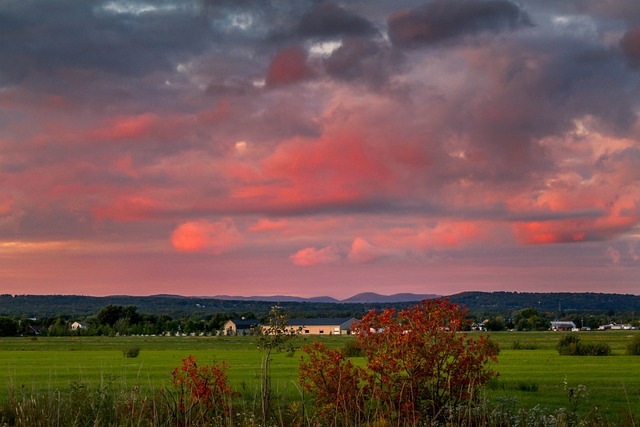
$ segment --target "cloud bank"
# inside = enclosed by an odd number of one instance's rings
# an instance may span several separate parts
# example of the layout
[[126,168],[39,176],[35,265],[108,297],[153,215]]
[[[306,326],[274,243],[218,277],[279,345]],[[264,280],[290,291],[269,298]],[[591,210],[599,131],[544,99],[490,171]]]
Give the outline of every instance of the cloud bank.
[[[66,1],[28,2],[8,0],[0,11],[0,216],[0,280],[9,292],[110,294],[125,292],[135,280],[141,293],[174,291],[176,281],[191,284],[187,294],[215,294],[229,286],[250,294],[290,292],[295,294],[348,296],[356,291],[447,293],[470,289],[538,289],[636,292],[639,263],[634,251],[640,234],[640,132],[639,115],[640,3],[633,1],[568,1],[446,0],[389,2],[243,1]],[[103,257],[82,258],[83,250]]]

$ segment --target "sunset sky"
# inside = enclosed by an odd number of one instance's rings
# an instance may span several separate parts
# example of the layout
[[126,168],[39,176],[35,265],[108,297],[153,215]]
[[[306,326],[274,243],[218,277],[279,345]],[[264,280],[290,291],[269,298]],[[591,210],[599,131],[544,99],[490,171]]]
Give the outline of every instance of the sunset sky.
[[191,1],[5,0],[0,3],[0,293],[20,294],[145,295],[165,293],[188,295],[289,295],[345,298],[364,291],[451,294],[467,290],[506,291],[640,293],[640,0],[459,0],[411,1],[213,0]]

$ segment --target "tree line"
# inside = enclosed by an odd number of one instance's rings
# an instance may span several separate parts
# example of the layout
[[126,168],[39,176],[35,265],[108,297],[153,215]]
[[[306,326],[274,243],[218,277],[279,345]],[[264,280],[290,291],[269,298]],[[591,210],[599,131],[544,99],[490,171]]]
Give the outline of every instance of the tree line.
[[[187,334],[206,334],[215,333],[223,328],[224,323],[231,318],[244,317],[250,319],[256,316],[250,312],[238,313],[234,312],[209,314],[203,317],[192,316],[180,318],[175,318],[166,314],[141,313],[136,306],[121,306],[112,304],[102,308],[97,314],[80,319],[66,315],[61,315],[49,318],[31,318],[21,317],[17,319],[4,316],[0,318],[0,336],[33,335],[60,336],[105,336],[128,335],[154,335],[182,333]],[[77,322],[81,325],[72,330],[73,322]]]
[[[135,305],[108,304],[91,313],[81,310],[82,316],[76,313],[77,308],[53,315],[37,317],[27,314],[10,315],[0,311],[0,336],[31,335],[35,334],[55,336],[84,335],[90,336],[184,334],[218,334],[227,320],[239,318],[265,320],[274,303],[263,301],[248,302],[208,300],[212,306],[196,303],[195,309],[161,311],[157,306],[152,310],[146,302],[144,311]],[[580,310],[568,308],[551,309],[538,305],[520,309],[501,307],[466,308],[470,327],[492,331],[509,330],[549,330],[552,320],[573,321],[577,327],[596,329],[601,325],[612,323],[626,323],[640,327],[640,311],[630,310]],[[348,304],[299,302],[288,302],[287,311],[291,318],[344,317],[360,318],[370,309],[403,309],[415,303]],[[76,321],[82,324],[80,328],[72,329],[71,324]],[[192,307],[194,299],[178,298],[181,302],[189,301]],[[174,304],[165,302],[164,309]]]

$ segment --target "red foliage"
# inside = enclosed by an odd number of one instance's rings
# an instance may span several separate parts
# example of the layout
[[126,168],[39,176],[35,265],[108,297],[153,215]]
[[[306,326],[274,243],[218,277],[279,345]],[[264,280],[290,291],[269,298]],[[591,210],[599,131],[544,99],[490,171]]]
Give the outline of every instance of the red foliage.
[[372,374],[369,379],[370,385],[375,392],[376,398],[396,411],[402,419],[413,420],[424,413],[435,416],[448,405],[455,405],[473,398],[477,389],[489,381],[496,374],[486,366],[490,360],[497,361],[495,348],[484,335],[474,339],[460,332],[464,324],[466,311],[445,299],[424,300],[421,304],[397,312],[391,308],[382,312],[370,311],[356,326],[358,333],[358,344],[363,348],[368,359],[368,367]]
[[[445,408],[473,400],[478,389],[497,374],[488,367],[490,361],[497,361],[497,348],[486,336],[470,337],[461,331],[465,323],[466,311],[444,299],[422,301],[419,305],[397,312],[394,308],[379,312],[374,310],[365,315],[362,320],[354,325],[354,330],[357,334],[357,345],[365,351],[368,371],[355,370],[349,361],[337,350],[329,350],[318,344],[305,350],[310,356],[309,362],[302,365],[300,375],[307,389],[315,394],[317,401],[324,405],[331,403],[335,406],[343,405],[355,396],[368,399],[368,406],[404,424],[417,424],[422,416],[438,417]],[[358,407],[364,407],[364,403],[357,401]]]
[[341,350],[333,349],[327,349],[323,343],[315,342],[313,344],[305,346],[301,349],[308,355],[308,361],[301,363],[299,373],[301,383],[305,390],[314,394],[316,407],[321,420],[325,421],[332,420],[357,419],[364,411],[365,400],[362,386],[366,378],[366,371],[353,365],[347,358]]
[[195,357],[191,355],[182,360],[181,366],[174,369],[171,374],[171,382],[172,390],[164,394],[167,403],[176,420],[178,425],[190,425],[205,420],[210,420],[216,417],[229,416],[231,409],[231,400],[234,394],[226,376],[227,364],[223,362],[210,365],[198,366]]

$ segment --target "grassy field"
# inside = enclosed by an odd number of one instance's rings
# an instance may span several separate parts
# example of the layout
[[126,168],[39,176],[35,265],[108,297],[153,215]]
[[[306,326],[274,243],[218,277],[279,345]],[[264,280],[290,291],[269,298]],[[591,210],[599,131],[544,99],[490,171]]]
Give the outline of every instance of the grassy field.
[[[182,359],[192,353],[202,365],[213,360],[229,362],[229,379],[235,389],[244,394],[246,399],[255,399],[258,394],[261,355],[254,337],[41,337],[37,339],[25,338],[0,338],[0,399],[6,399],[9,389],[40,393],[77,386],[96,387],[106,383],[124,387],[136,387],[153,392],[168,384],[171,370],[180,365]],[[563,333],[545,332],[509,332],[491,333],[492,339],[500,343],[501,351],[496,369],[501,375],[487,387],[487,398],[530,408],[537,406],[552,410],[563,407],[586,411],[598,410],[611,418],[632,410],[638,417],[640,405],[640,357],[625,355],[626,345],[638,331],[579,332],[583,342],[605,341],[613,348],[613,355],[604,357],[582,356],[560,356],[554,348]],[[294,355],[277,354],[272,364],[273,385],[277,394],[294,399],[298,396],[297,378],[301,352]],[[340,347],[353,337],[320,337],[330,346]],[[133,346],[141,348],[138,358],[124,358],[122,350]],[[355,363],[365,363],[361,358]]]

